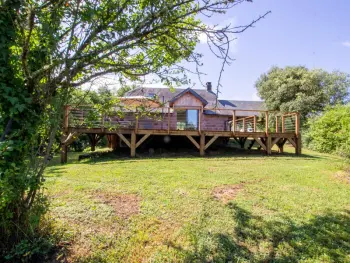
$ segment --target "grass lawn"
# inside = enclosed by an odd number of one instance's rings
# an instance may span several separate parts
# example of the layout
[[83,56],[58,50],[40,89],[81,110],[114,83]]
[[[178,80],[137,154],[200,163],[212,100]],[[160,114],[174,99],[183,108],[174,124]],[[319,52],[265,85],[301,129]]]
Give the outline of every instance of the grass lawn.
[[46,186],[51,202],[50,216],[56,219],[55,227],[66,231],[71,237],[68,259],[71,262],[350,262],[350,196],[349,171],[345,162],[337,157],[304,150],[304,156],[298,157],[289,154],[267,157],[260,155],[240,155],[202,158],[189,156],[181,158],[154,158],[118,159],[107,157],[90,160],[77,161],[78,154],[70,153],[68,165],[52,164],[46,171],[47,181]]

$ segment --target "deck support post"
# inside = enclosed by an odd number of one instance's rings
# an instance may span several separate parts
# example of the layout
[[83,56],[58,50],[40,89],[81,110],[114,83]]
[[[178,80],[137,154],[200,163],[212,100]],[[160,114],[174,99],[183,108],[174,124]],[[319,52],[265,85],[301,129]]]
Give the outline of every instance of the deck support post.
[[202,133],[200,136],[200,149],[199,147],[200,152],[200,156],[204,156],[205,154],[205,135]]
[[284,151],[284,145],[287,140],[288,139],[281,139],[278,143],[277,141],[278,151],[279,153],[283,153]]
[[103,136],[103,133],[102,135],[93,133],[94,134],[88,134],[88,136],[90,140],[91,147],[91,151],[95,151],[95,148],[97,144]]
[[110,149],[111,148],[115,151],[117,149],[118,145],[118,136],[115,134],[109,136],[112,136],[110,137],[111,139],[111,145]]
[[296,155],[301,155],[301,147],[302,149],[301,143],[302,145],[301,140],[301,135],[299,134],[295,139],[295,145],[296,143],[295,150]]
[[133,131],[131,134],[131,140],[130,147],[131,153],[131,157],[135,157],[136,155],[136,133]]
[[67,163],[67,162],[68,146],[65,144],[64,143],[61,147],[61,164],[63,164]]
[[267,155],[271,155],[272,151],[272,138],[269,134],[268,137],[266,139],[266,145]]

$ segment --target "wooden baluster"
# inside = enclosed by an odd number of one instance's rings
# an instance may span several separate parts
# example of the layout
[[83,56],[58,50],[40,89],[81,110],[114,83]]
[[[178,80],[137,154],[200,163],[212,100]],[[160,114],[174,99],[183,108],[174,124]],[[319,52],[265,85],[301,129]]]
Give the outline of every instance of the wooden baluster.
[[170,107],[168,107],[168,134],[170,134]]
[[281,118],[282,132],[283,133],[285,133],[285,118],[284,114]]
[[265,113],[265,131],[267,135],[269,132],[269,114],[267,110]]
[[280,132],[279,131],[279,125],[278,120],[278,116],[276,116],[276,133]]

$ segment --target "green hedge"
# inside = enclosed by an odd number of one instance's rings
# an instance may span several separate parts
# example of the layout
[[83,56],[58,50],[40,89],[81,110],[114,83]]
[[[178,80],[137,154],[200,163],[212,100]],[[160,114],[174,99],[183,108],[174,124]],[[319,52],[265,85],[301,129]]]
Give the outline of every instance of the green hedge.
[[327,109],[322,115],[309,119],[309,128],[306,134],[306,145],[312,149],[322,152],[329,153],[336,153],[340,155],[345,157],[350,158],[350,104],[346,105],[342,105],[336,106],[332,108]]

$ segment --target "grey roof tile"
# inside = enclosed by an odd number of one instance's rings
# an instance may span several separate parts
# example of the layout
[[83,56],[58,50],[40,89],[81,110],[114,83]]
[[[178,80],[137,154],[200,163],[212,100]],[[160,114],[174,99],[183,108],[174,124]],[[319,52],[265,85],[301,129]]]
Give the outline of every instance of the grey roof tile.
[[[208,110],[205,111],[206,114],[231,115],[234,109],[238,111],[236,112],[237,116],[244,116],[248,114],[239,111],[240,110],[242,111],[247,110],[257,110],[257,111],[266,109],[263,101],[251,101],[229,100],[219,99],[217,108],[224,108],[225,110],[216,111]],[[133,96],[143,96],[147,97],[151,96],[156,95],[160,101],[166,105],[175,97],[188,89],[175,89],[172,91],[167,88],[154,88],[140,87],[126,93],[124,97]],[[204,107],[208,109],[214,108],[216,103],[216,94],[212,92],[209,92],[205,89],[190,89],[203,98],[203,99],[209,103]],[[251,112],[251,115],[258,115],[258,112]]]

